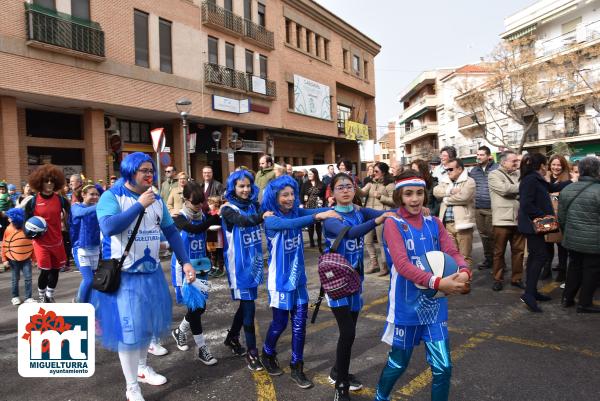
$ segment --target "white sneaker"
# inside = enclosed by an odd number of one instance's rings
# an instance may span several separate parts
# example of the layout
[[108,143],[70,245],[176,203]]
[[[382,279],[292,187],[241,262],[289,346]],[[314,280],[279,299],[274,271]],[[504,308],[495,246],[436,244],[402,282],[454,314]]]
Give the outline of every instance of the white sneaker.
[[565,289],[565,284],[567,283],[563,283],[559,285],[560,289]]
[[35,299],[31,298],[27,298],[24,302],[25,303],[36,303],[37,301]]
[[166,377],[159,374],[154,371],[150,366],[147,365],[142,368],[138,367],[138,382],[146,383],[152,385],[157,386],[165,384],[167,381]]
[[156,356],[163,356],[167,354],[168,354],[168,350],[164,347],[158,342],[152,341],[149,346],[148,351],[150,353]]
[[13,297],[11,300],[12,305],[16,306],[21,304],[21,301],[19,297]]
[[127,388],[126,393],[126,397],[127,401],[145,401],[141,392],[140,386],[136,384],[135,386],[131,386]]

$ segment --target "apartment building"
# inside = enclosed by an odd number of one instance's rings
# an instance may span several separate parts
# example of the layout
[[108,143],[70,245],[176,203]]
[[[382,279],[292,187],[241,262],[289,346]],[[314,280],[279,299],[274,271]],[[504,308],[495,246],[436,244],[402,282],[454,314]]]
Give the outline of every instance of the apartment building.
[[[541,0],[504,19],[505,32],[501,34],[502,39],[508,41],[529,35],[534,39],[535,59],[532,64],[543,63],[566,55],[575,56],[576,68],[564,77],[566,85],[553,89],[553,96],[549,106],[540,110],[537,123],[526,133],[525,149],[548,152],[556,142],[566,142],[571,149],[571,160],[576,160],[587,155],[600,155],[600,135],[598,97],[598,86],[600,82],[600,61],[597,56],[600,45],[600,0]],[[553,106],[571,97],[578,100],[562,110]],[[522,127],[514,126],[515,138],[520,138],[523,134]]]
[[[167,148],[159,159],[182,170],[184,150],[188,148],[192,175],[199,178],[202,165],[212,165],[218,179],[224,179],[238,164],[257,168],[259,154],[270,153],[279,163],[306,164],[331,163],[342,157],[359,160],[357,140],[371,139],[375,132],[375,93],[374,58],[381,49],[377,43],[312,0],[160,0],[31,0],[25,2],[11,1],[4,5],[0,21],[0,177],[12,182],[22,182],[37,165],[48,162],[62,166],[66,173],[82,172],[89,178],[100,179],[117,172],[119,162],[128,152],[141,151],[154,154],[149,130],[160,127],[165,129]],[[184,141],[184,125],[175,104],[181,97],[191,101],[187,124],[196,141]]]
[[384,162],[390,165],[397,160],[396,134],[397,120],[389,120],[385,132],[377,141],[379,151],[377,155],[375,155],[375,162]]

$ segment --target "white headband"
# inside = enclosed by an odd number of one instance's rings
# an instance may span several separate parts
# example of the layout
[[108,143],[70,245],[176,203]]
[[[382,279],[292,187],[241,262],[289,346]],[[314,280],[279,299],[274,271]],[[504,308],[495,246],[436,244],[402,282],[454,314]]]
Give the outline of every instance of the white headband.
[[410,177],[396,181],[395,186],[396,190],[403,187],[409,186],[413,186],[426,187],[426,183],[425,182],[422,178],[418,177]]

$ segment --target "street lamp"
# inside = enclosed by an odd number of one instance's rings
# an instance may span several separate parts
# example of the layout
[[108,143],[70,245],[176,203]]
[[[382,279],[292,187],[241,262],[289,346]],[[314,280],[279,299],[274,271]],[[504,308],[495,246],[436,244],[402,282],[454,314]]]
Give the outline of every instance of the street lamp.
[[176,101],[176,107],[181,117],[184,137],[184,149],[183,164],[184,170],[187,176],[190,177],[190,171],[188,149],[187,149],[189,130],[187,120],[192,107],[192,101],[186,98],[181,98]]
[[230,134],[230,143],[234,143],[233,148],[227,143],[227,149],[219,149],[219,143],[222,137],[222,133],[219,131],[213,131],[211,135],[213,140],[215,143],[216,147],[211,149],[214,153],[232,153],[236,152],[237,148],[236,144],[239,139],[239,134],[235,131]]

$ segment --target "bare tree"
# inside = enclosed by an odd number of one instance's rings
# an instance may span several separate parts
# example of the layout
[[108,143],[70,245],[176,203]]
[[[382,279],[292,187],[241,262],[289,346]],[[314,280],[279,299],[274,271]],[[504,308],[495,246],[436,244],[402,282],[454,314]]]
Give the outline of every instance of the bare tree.
[[[490,74],[482,85],[475,88],[468,88],[466,84],[459,90],[459,95],[456,100],[463,111],[463,116],[469,116],[481,130],[486,141],[495,146],[513,150],[520,153],[529,135],[537,132],[538,124],[547,124],[553,117],[541,119],[540,110],[547,110],[551,102],[557,81],[558,71],[549,63],[536,60],[533,35],[526,37],[500,43],[489,57],[488,67]],[[515,131],[509,129],[516,124],[521,128]]]

